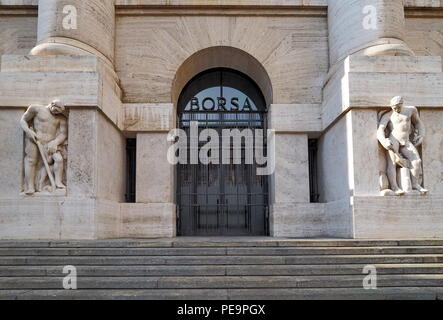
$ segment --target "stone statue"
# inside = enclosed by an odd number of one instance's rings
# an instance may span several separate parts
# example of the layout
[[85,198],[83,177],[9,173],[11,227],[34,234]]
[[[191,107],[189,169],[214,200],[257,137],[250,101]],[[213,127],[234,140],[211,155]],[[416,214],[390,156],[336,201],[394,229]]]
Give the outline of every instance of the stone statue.
[[385,166],[386,170],[381,170],[380,184],[382,189],[381,194],[386,195],[420,194],[425,195],[429,191],[422,187],[422,163],[420,155],[417,149],[423,142],[425,134],[425,129],[423,124],[419,117],[418,109],[413,106],[404,106],[403,97],[397,96],[391,100],[391,110],[382,115],[379,124],[377,134],[378,140],[385,150],[387,165]]
[[24,182],[24,193],[27,195],[32,195],[37,192],[45,192],[66,194],[66,188],[63,182],[64,170],[64,161],[66,157],[67,133],[67,119],[63,114],[66,108],[59,100],[55,100],[46,106],[38,105],[31,105],[22,117],[20,123],[22,128],[26,134],[25,141],[25,150],[24,169],[25,173]]

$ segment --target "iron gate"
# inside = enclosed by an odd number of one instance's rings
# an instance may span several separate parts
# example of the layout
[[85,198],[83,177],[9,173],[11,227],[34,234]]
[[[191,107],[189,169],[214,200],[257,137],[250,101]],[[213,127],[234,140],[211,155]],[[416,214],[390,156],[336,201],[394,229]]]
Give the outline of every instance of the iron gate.
[[[184,236],[237,236],[268,235],[268,177],[256,175],[257,166],[255,161],[251,164],[246,162],[246,154],[247,148],[254,148],[255,144],[250,146],[245,138],[241,140],[240,164],[234,164],[234,145],[230,144],[230,159],[229,164],[215,164],[211,163],[206,165],[201,163],[191,164],[191,153],[196,151],[191,149],[191,122],[198,123],[198,135],[205,129],[214,129],[218,134],[220,160],[223,154],[222,131],[226,129],[251,130],[255,138],[255,129],[262,129],[266,133],[266,109],[263,97],[255,84],[247,77],[234,71],[223,69],[217,69],[198,76],[184,90],[178,106],[178,127],[186,132],[188,151],[186,164],[181,163],[177,164],[177,182],[178,234]],[[197,102],[205,101],[210,94],[215,95],[211,100],[226,102],[235,98],[234,108],[229,108],[226,103],[220,108],[214,107],[217,103],[207,103],[196,107]],[[198,142],[198,151],[208,142]],[[263,142],[263,151],[266,155],[266,138]],[[246,108],[241,108],[241,102],[244,98]]]

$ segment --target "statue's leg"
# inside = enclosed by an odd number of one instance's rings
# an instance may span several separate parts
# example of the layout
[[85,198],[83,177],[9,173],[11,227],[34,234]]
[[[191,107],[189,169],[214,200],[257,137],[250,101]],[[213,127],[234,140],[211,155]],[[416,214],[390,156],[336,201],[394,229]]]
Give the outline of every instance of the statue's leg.
[[25,185],[24,190],[24,194],[31,195],[35,193],[35,184],[36,168],[38,161],[39,153],[37,145],[26,136],[25,143],[25,153],[24,166],[25,176],[24,183]]
[[399,188],[397,181],[397,171],[396,156],[395,152],[398,152],[399,146],[398,142],[396,140],[392,139],[391,140],[393,143],[393,147],[394,151],[390,150],[388,152],[387,163],[388,161],[387,168],[387,174],[390,186],[392,191],[393,191],[398,195],[403,195],[404,191]]
[[63,179],[63,171],[64,167],[63,163],[63,159],[62,155],[58,152],[52,156],[52,157],[54,161],[54,175],[56,187],[59,189],[64,189],[66,188],[62,181]]
[[417,190],[424,194],[428,193],[428,190],[424,189],[421,185],[422,175],[422,162],[419,153],[415,147],[412,143],[408,142],[401,150],[402,154],[411,162],[411,180],[413,189]]
[[43,191],[43,190],[45,186],[45,182],[48,176],[47,173],[46,169],[42,162],[43,161],[40,161],[39,172],[39,181],[37,185],[37,190],[38,192]]

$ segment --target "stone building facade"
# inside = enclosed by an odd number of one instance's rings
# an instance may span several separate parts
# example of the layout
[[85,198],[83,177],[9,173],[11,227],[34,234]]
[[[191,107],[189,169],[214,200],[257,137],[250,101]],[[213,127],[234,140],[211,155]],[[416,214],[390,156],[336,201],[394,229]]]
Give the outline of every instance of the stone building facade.
[[[178,235],[266,235],[277,237],[391,238],[443,238],[443,2],[439,0],[206,0],[0,0],[0,239],[88,239],[173,237]],[[276,165],[272,173],[258,179],[251,166],[173,164],[166,157],[175,140],[170,137],[172,129],[188,130],[192,118],[209,128],[247,128],[272,129],[272,137],[267,140]],[[416,106],[416,113],[402,122],[412,126],[411,141],[421,134],[425,137],[417,147],[420,157],[415,163],[423,168],[419,181],[428,192],[410,190],[403,195],[380,191],[391,188],[387,184],[389,156],[378,139],[377,132],[382,118],[390,109],[390,100],[402,95],[406,106]],[[394,167],[401,188],[408,190],[407,181],[414,180],[414,169],[401,167],[398,160]],[[212,88],[221,88],[221,93],[201,100],[197,103],[197,96]],[[51,101],[65,107],[59,114],[50,110]],[[24,127],[36,132],[36,141],[24,132]],[[420,132],[416,118],[420,120],[424,131]],[[57,169],[62,172],[57,183]]]

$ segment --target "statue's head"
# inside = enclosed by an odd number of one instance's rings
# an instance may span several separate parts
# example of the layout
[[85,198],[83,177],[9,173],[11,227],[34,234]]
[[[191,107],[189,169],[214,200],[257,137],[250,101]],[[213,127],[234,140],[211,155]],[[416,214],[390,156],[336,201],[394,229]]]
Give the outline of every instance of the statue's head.
[[49,108],[50,112],[55,115],[60,114],[61,114],[65,111],[65,107],[63,103],[60,100],[56,99],[50,103]]
[[390,105],[393,111],[394,111],[398,113],[400,112],[402,107],[404,103],[403,97],[399,96],[397,96],[393,98],[392,97]]

